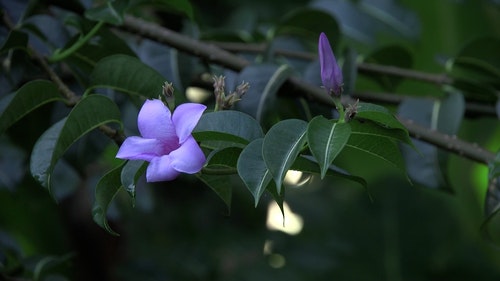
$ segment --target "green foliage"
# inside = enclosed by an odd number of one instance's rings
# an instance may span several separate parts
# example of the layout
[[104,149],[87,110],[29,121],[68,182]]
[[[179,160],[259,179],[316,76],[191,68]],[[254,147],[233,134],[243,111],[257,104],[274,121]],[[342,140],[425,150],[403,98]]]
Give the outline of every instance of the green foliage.
[[99,95],[90,95],[80,101],[69,114],[68,117],[61,120],[55,124],[41,136],[35,145],[31,157],[30,166],[31,174],[39,183],[50,191],[51,187],[51,176],[56,162],[62,157],[64,153],[72,144],[92,130],[104,124],[112,122],[121,123],[120,118],[120,113],[115,103],[105,96]]

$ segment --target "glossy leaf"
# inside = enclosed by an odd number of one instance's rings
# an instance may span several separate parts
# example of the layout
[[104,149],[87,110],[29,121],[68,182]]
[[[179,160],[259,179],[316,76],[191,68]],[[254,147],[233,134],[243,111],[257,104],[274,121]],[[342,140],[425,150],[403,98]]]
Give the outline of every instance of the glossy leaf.
[[41,106],[50,102],[57,101],[62,101],[64,100],[58,90],[56,85],[49,81],[45,80],[34,80],[27,83],[17,90],[17,92],[11,96],[4,97],[0,102],[0,134],[2,134],[5,130],[24,116]]
[[384,137],[378,137],[361,134],[353,131],[346,146],[353,149],[359,150],[365,153],[372,155],[389,163],[401,170],[406,174],[405,164],[401,153],[398,147],[395,142],[391,140]]
[[12,30],[0,48],[0,54],[7,51],[15,49],[25,49],[27,48],[28,40],[28,36],[26,33],[16,30]]
[[236,168],[238,159],[243,149],[236,147],[227,147],[217,150],[213,151],[207,158],[206,165],[208,167],[217,167]]
[[122,187],[121,180],[122,169],[125,162],[122,163],[122,164],[116,167],[104,175],[99,181],[96,186],[95,193],[95,200],[92,211],[92,215],[94,222],[103,228],[112,235],[119,236],[119,234],[112,230],[108,223],[107,216],[107,211],[113,199]]
[[251,81],[251,86],[242,100],[235,104],[235,108],[248,114],[255,118],[258,122],[262,123],[264,120],[264,116],[267,116],[273,113],[277,92],[281,86],[292,73],[292,69],[286,65],[279,66],[267,64],[260,64],[258,65],[250,65],[243,69],[238,77],[238,81]]
[[407,131],[405,127],[399,122],[395,116],[384,107],[375,104],[359,102],[357,109],[357,113],[355,118],[362,119],[367,119],[379,124],[384,127],[389,128],[396,129],[400,129],[404,131]]
[[247,114],[237,111],[226,110],[228,111],[211,112],[204,114],[193,131],[193,135],[197,141],[199,141],[211,148],[220,148],[228,146],[238,146],[242,147],[255,139],[263,137],[262,129],[256,120]]
[[201,173],[195,175],[203,182],[213,190],[223,201],[227,206],[229,213],[231,209],[232,191],[231,177],[227,175],[212,175]]
[[273,126],[268,132],[264,138],[262,151],[264,160],[275,181],[278,194],[281,193],[282,182],[287,172],[292,165],[307,141],[307,122],[296,119],[289,119],[281,121]]
[[361,120],[354,119],[349,122],[352,132],[356,132],[356,134],[377,137],[384,137],[390,139],[394,141],[400,141],[409,145],[410,147],[415,148],[413,143],[406,130],[387,128],[385,128],[371,121],[365,120]]
[[35,145],[32,153],[30,167],[33,177],[43,186],[50,190],[50,179],[54,166],[57,161],[72,144],[92,130],[104,124],[111,122],[121,123],[120,118],[120,112],[115,103],[105,96],[99,95],[90,95],[80,101],[69,114],[67,118],[60,121],[47,130],[39,139]]
[[261,138],[253,141],[245,147],[240,156],[237,163],[237,169],[239,175],[254,198],[255,205],[256,207],[263,193],[269,185],[273,177],[269,171],[263,158],[263,139]]
[[[293,164],[290,169],[312,174],[320,174],[321,172],[319,168],[318,161],[314,157],[307,155],[301,155],[299,158],[298,156],[296,160]],[[345,171],[333,165],[331,165],[326,172],[326,176],[341,178],[353,181],[358,183],[365,188],[368,186],[366,181],[361,177],[356,176],[352,175]]]
[[147,162],[139,160],[128,160],[123,167],[120,178],[121,180],[121,184],[124,188],[129,194],[133,198],[135,198],[135,193],[136,183],[139,178],[145,171],[147,166]]
[[90,76],[90,86],[85,93],[89,93],[93,89],[101,87],[109,88],[133,95],[138,95],[150,98],[157,98],[161,94],[163,85],[166,80],[160,74],[150,67],[146,65],[136,58],[130,56],[117,54],[107,57],[98,62]]
[[342,150],[347,142],[351,133],[350,125],[346,123],[337,123],[322,116],[317,116],[309,122],[307,130],[307,138],[310,149],[313,155],[318,161],[321,171],[321,178],[323,179],[330,166],[336,157]]

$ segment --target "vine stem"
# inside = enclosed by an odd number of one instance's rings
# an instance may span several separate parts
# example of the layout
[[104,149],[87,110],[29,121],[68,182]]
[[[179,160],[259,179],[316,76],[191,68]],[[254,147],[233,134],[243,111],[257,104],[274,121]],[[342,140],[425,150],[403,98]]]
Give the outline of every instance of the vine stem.
[[[181,51],[197,56],[209,62],[223,66],[236,71],[240,71],[251,63],[247,60],[218,47],[214,44],[206,43],[193,39],[170,30],[153,23],[134,17],[126,15],[125,18],[123,28],[134,33],[161,43],[166,44]],[[451,136],[416,124],[410,120],[398,118],[406,127],[411,135],[415,137],[438,147],[480,163],[486,164],[494,160],[495,156],[492,152],[478,146],[459,139],[455,136]],[[326,94],[323,89],[309,84],[296,77],[290,77],[287,82],[293,90],[305,96],[327,105],[331,106],[335,106],[330,96]],[[448,78],[442,78],[445,76],[433,76],[417,75],[412,71],[402,71],[403,74],[409,76],[406,78],[424,79],[428,82],[439,83],[449,83]],[[392,74],[396,74],[401,69],[397,68],[385,69]],[[354,102],[351,98],[343,96],[343,102]],[[364,71],[379,71],[382,69],[366,68],[365,66]]]
[[51,63],[60,61],[65,59],[75,52],[79,49],[93,37],[104,24],[104,22],[103,21],[99,21],[87,34],[78,40],[70,47],[61,51],[60,49],[57,49],[49,59],[48,59]]

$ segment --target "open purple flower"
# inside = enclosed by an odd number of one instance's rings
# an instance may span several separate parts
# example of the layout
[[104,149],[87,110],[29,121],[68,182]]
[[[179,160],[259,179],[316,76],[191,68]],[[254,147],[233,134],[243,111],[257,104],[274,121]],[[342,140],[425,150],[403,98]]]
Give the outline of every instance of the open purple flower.
[[206,106],[195,103],[185,103],[178,106],[172,115],[168,108],[161,100],[147,100],[142,107],[138,116],[138,129],[143,137],[133,136],[127,138],[121,146],[116,156],[118,158],[132,160],[144,160],[150,162],[147,168],[146,177],[148,182],[164,181],[173,180],[181,173],[185,173],[192,174],[200,171],[206,160],[205,156],[198,144],[191,134],[193,129],[197,124]]
[[318,46],[321,71],[321,76],[322,82],[329,94],[333,94],[334,96],[338,96],[342,93],[343,77],[342,72],[336,61],[336,59],[329,43],[327,36],[322,32],[319,38],[319,42]]

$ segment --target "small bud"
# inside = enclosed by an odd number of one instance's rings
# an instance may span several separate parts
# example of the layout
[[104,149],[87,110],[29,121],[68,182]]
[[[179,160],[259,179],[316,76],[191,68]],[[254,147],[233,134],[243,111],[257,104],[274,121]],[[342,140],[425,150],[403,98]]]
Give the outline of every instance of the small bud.
[[349,122],[350,120],[354,119],[354,118],[357,113],[358,106],[359,102],[359,99],[353,104],[348,105],[348,106],[345,112],[345,122]]
[[328,39],[324,33],[321,33],[319,39],[318,47],[321,72],[321,77],[323,85],[326,89],[329,94],[335,96],[340,96],[343,90],[343,77],[342,72],[336,61],[336,59],[330,45]]
[[242,82],[241,84],[237,86],[235,93],[240,99],[246,93],[250,87],[250,84],[247,82]]
[[164,102],[164,104],[168,106],[171,111],[173,111],[175,107],[175,101],[174,88],[172,83],[164,82],[164,84],[162,87],[162,94],[159,98]]
[[216,96],[219,95],[224,95],[225,93],[225,77],[221,75],[222,76],[214,76],[213,78],[214,82],[213,86],[214,88],[214,92]]

